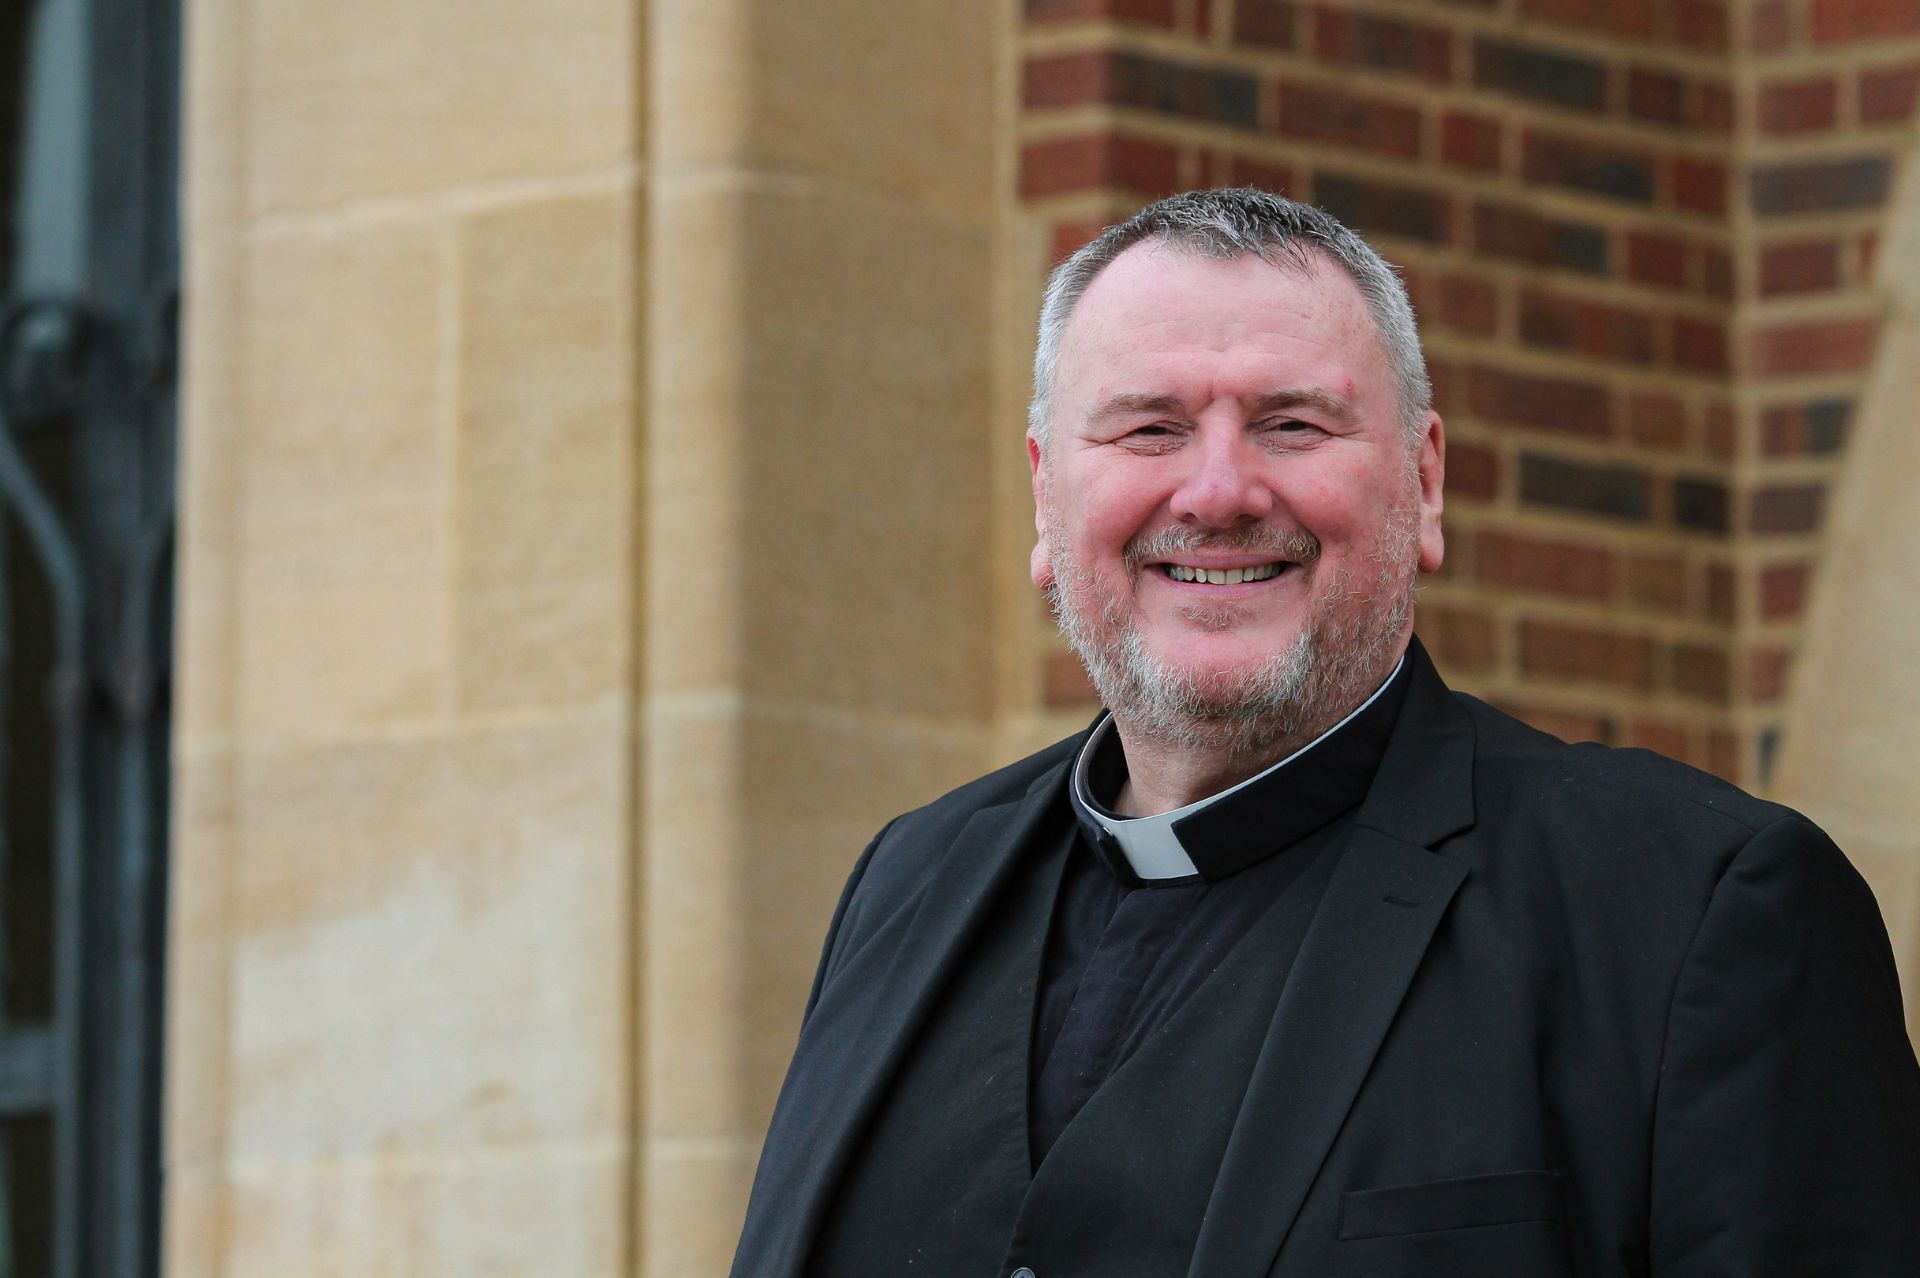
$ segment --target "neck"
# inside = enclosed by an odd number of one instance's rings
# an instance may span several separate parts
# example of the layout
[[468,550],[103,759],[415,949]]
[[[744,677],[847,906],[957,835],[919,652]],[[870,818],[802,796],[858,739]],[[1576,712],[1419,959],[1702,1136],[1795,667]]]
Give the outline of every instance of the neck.
[[1114,809],[1121,816],[1134,818],[1157,815],[1193,804],[1248,780],[1321,737],[1378,694],[1403,654],[1397,652],[1393,660],[1366,680],[1363,687],[1337,699],[1333,708],[1314,711],[1302,707],[1296,723],[1284,725],[1269,738],[1257,735],[1251,741],[1243,725],[1201,725],[1174,738],[1155,733],[1116,708],[1112,717],[1129,772]]
[[1121,816],[1132,818],[1156,815],[1200,801],[1247,780],[1285,758],[1324,731],[1324,726],[1309,733],[1289,734],[1257,750],[1199,748],[1190,743],[1168,744],[1132,728],[1116,714],[1115,725],[1127,764],[1128,778],[1117,798],[1115,810]]

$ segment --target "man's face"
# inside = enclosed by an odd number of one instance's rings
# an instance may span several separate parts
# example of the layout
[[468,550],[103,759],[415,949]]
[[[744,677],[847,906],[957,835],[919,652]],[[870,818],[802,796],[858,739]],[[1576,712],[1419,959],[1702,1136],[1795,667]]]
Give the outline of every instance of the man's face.
[[1125,723],[1170,740],[1251,749],[1325,726],[1372,691],[1406,642],[1414,572],[1439,567],[1443,435],[1436,415],[1411,446],[1370,315],[1356,286],[1339,267],[1316,257],[1305,271],[1250,257],[1217,261],[1155,243],[1124,251],[1086,290],[1064,334],[1051,401],[1053,434],[1044,451],[1030,438],[1039,538],[1031,567],[1103,696]]

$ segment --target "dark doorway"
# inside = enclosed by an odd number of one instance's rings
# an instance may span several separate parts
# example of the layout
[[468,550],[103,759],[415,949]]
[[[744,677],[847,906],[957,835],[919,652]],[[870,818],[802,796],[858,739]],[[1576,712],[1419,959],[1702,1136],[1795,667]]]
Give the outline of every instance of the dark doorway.
[[173,499],[179,21],[177,0],[16,0],[0,9],[0,1278],[153,1278],[159,1271],[161,1014]]

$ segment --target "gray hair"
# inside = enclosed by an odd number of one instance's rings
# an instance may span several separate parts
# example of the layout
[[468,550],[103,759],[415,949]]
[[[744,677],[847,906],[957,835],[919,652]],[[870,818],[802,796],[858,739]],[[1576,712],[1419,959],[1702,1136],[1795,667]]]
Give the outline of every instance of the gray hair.
[[1431,389],[1411,304],[1399,274],[1357,234],[1321,209],[1251,187],[1187,192],[1158,201],[1105,230],[1054,269],[1047,282],[1038,325],[1029,429],[1043,446],[1051,432],[1051,402],[1064,333],[1075,308],[1095,277],[1130,247],[1150,239],[1217,260],[1256,255],[1276,266],[1310,271],[1317,256],[1331,261],[1350,275],[1365,301],[1394,381],[1401,421],[1411,443],[1422,435],[1431,403]]

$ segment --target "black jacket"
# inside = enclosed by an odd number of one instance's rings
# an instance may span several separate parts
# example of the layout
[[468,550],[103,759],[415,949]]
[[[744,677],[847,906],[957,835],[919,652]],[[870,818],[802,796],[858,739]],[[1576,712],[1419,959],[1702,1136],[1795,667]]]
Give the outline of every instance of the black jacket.
[[[1211,1190],[1188,1273],[1193,1278],[1655,1274],[1659,1278],[1907,1278],[1920,1273],[1920,1073],[1904,1028],[1894,963],[1872,895],[1833,844],[1805,818],[1652,753],[1566,745],[1445,687],[1415,643],[1411,685],[1390,745],[1273,1012]],[[864,1124],[1042,818],[1062,797],[1075,737],[893,821],[861,856],[834,918],[797,1050],[767,1139],[733,1273],[736,1278],[796,1278]],[[1076,1273],[1073,1253],[1032,1237],[1009,1259],[1046,1277]],[[1090,1199],[1065,1212],[1097,1220],[1103,1204]],[[1062,1239],[1087,1221],[1062,1220]]]

